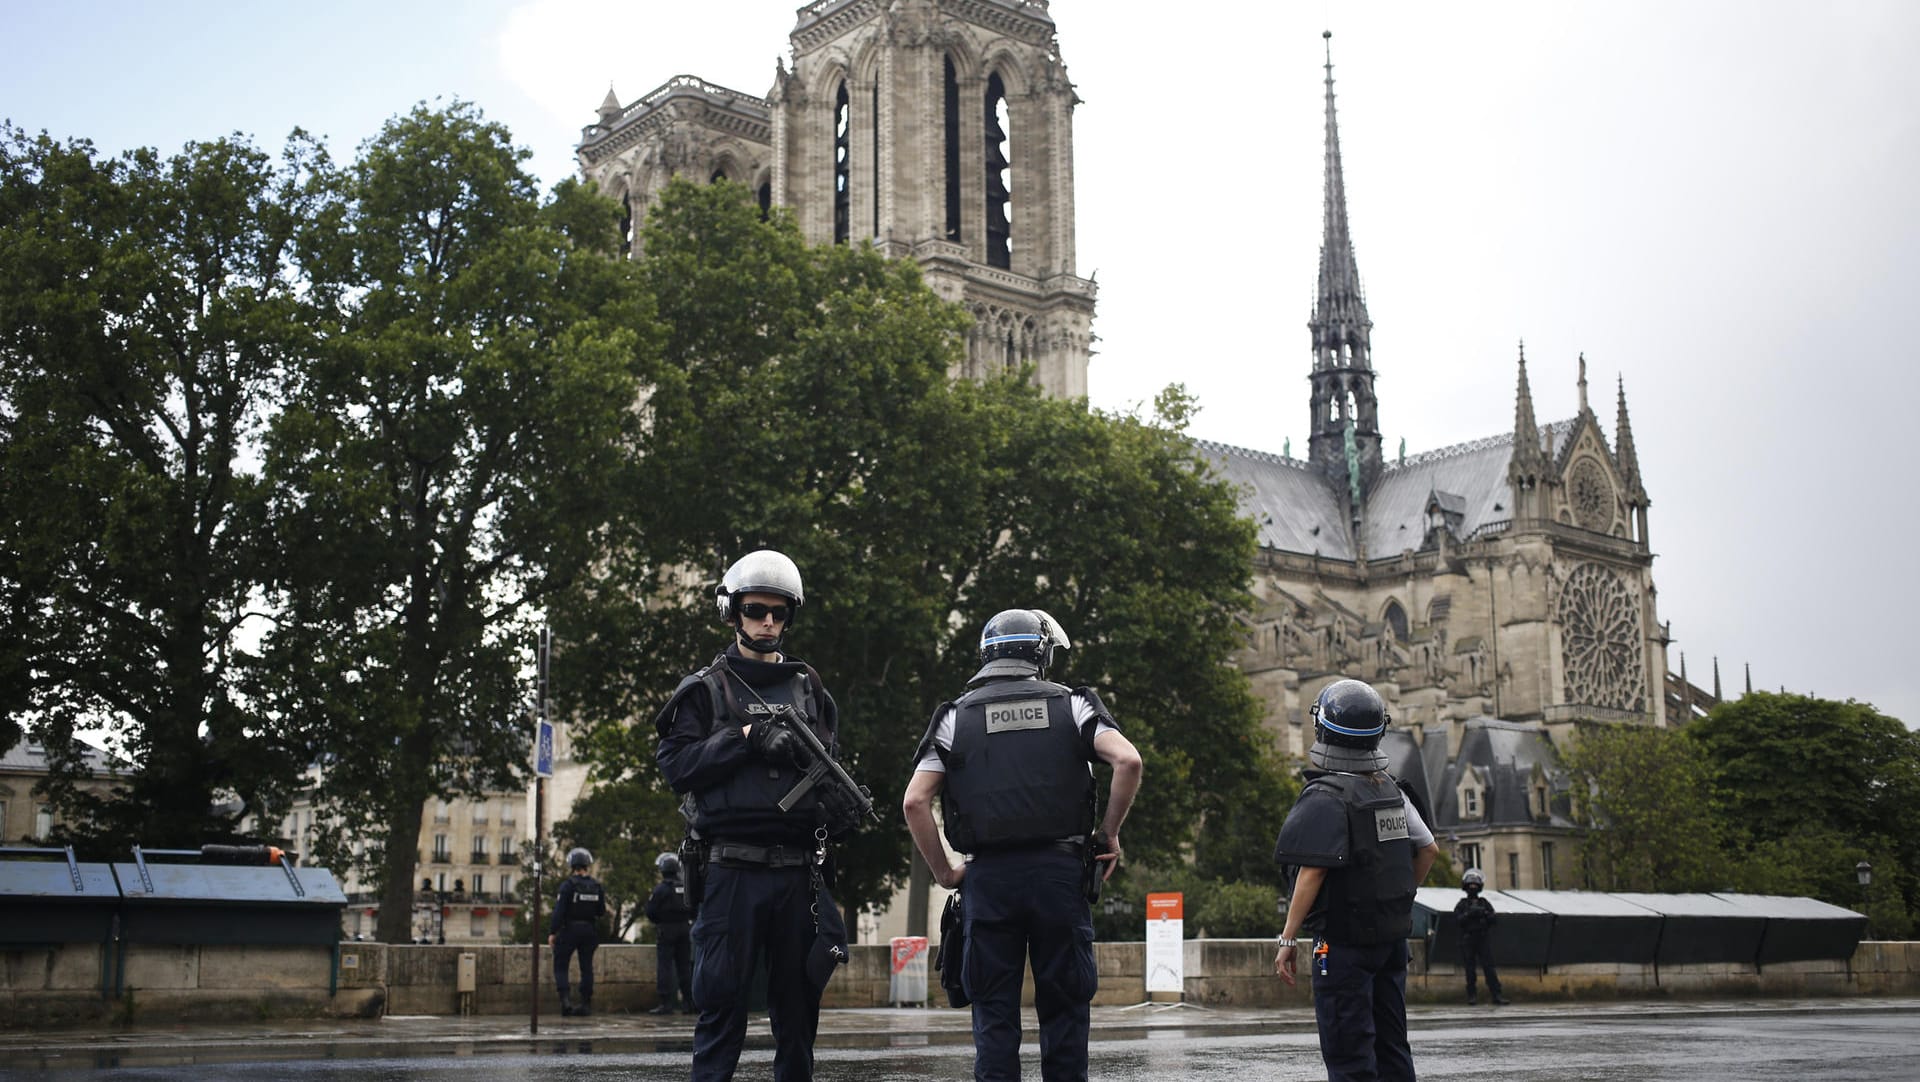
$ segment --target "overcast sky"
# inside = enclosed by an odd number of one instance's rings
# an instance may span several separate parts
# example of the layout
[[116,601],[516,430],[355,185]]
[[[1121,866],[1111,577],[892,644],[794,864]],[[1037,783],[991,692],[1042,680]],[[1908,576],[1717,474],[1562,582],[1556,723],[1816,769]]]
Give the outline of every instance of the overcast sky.
[[[1756,686],[1867,700],[1912,724],[1920,722],[1919,581],[1905,545],[1920,536],[1913,481],[1896,466],[1920,417],[1920,62],[1920,4],[1905,2],[1492,3],[1052,0],[1063,55],[1083,101],[1076,114],[1079,272],[1100,282],[1090,397],[1100,408],[1131,409],[1177,379],[1200,399],[1195,435],[1270,451],[1306,443],[1309,311],[1321,224],[1323,27],[1331,29],[1351,223],[1372,317],[1381,425],[1391,454],[1403,437],[1411,453],[1511,430],[1517,342],[1525,340],[1540,421],[1573,415],[1577,354],[1587,355],[1594,408],[1611,436],[1616,378],[1624,379],[1651,510],[1659,604],[1696,683],[1709,685],[1714,656],[1732,692],[1750,661]],[[0,0],[0,117],[116,151],[244,132],[273,149],[296,124],[328,137],[340,158],[417,100],[467,98],[510,127],[547,185],[573,170],[572,148],[611,82],[625,103],[681,72],[764,95],[795,18],[793,0],[411,0],[294,5]]]

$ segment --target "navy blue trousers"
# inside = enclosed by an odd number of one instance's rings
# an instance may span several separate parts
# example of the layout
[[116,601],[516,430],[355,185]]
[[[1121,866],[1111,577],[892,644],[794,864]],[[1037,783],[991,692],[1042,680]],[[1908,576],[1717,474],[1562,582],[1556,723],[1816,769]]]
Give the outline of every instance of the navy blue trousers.
[[1313,997],[1322,1053],[1330,1082],[1413,1082],[1415,1075],[1407,1033],[1405,987],[1408,952],[1404,939],[1377,946],[1345,947],[1323,941],[1317,942],[1310,962]]
[[1471,998],[1477,995],[1476,967],[1484,969],[1487,987],[1495,998],[1502,996],[1501,985],[1494,963],[1490,935],[1462,936],[1461,951],[1465,973],[1467,994]]
[[720,1082],[732,1078],[742,1050],[747,1023],[749,994],[757,961],[764,956],[768,967],[768,1015],[775,1043],[774,1078],[777,1082],[807,1082],[812,1078],[814,1042],[819,1020],[820,994],[812,990],[805,976],[805,962],[815,936],[811,908],[813,900],[807,868],[732,867],[708,865],[703,900],[691,930],[694,951],[693,1002],[700,1011],[695,1031],[692,1079],[696,1082]]
[[569,992],[569,970],[571,957],[577,952],[580,966],[579,990],[582,1001],[591,1000],[594,986],[593,958],[598,945],[598,934],[593,924],[576,920],[565,925],[555,936],[554,977],[559,995],[564,1002]]
[[656,985],[660,1003],[667,1005],[673,1004],[677,995],[684,1006],[692,1003],[692,952],[689,922],[671,922],[656,926]]
[[1091,915],[1081,887],[1081,859],[1056,848],[980,854],[969,863],[961,888],[963,919],[968,938],[962,982],[971,1001],[976,1055],[974,1078],[979,1082],[1011,1082],[1020,1078],[1020,1003],[1025,966],[1031,961],[1040,1034],[1041,1076],[1048,1082],[1085,1082],[1088,1076],[1089,1006],[1097,988]]

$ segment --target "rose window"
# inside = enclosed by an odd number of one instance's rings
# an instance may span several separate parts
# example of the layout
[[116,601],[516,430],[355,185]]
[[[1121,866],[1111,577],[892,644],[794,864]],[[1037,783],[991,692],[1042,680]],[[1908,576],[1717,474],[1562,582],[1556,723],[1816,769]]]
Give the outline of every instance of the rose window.
[[1644,655],[1636,596],[1619,574],[1594,562],[1577,565],[1559,593],[1558,613],[1562,639],[1567,702],[1638,712],[1645,711]]
[[1569,492],[1577,523],[1583,528],[1597,532],[1606,532],[1612,524],[1614,499],[1611,485],[1602,468],[1590,458],[1583,458],[1575,467],[1569,482]]

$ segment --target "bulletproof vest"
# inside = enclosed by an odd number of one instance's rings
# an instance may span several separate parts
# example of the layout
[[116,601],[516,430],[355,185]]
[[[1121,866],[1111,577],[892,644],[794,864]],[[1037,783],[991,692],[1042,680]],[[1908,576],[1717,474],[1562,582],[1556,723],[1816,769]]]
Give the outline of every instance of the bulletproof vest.
[[689,901],[685,884],[677,879],[662,881],[658,923],[674,923],[687,922],[693,920],[693,910]]
[[965,853],[1089,834],[1093,827],[1093,784],[1086,744],[1074,722],[1070,689],[1052,682],[1028,679],[990,682],[967,693],[957,701],[952,747],[941,756],[947,770],[943,800],[946,839],[957,850]]
[[602,916],[606,909],[604,891],[600,883],[591,876],[573,876],[567,881],[573,888],[566,904],[566,912],[561,916],[564,922],[584,921],[591,922]]
[[[816,822],[816,799],[803,799],[785,813],[777,805],[803,776],[797,767],[754,757],[721,783],[693,793],[694,828],[703,837],[769,842],[810,839]],[[746,689],[740,679],[715,665],[698,675],[709,696],[715,729],[723,725],[737,728],[767,720],[773,711],[789,707],[800,711],[824,746],[833,751],[834,735],[821,724],[821,707],[806,671],[796,668],[789,678]]]
[[1354,946],[1377,945],[1409,936],[1414,895],[1413,852],[1404,797],[1390,776],[1378,773],[1369,775],[1329,774],[1310,783],[1334,789],[1342,797],[1348,835],[1348,859],[1344,867],[1331,869],[1322,888],[1325,938],[1334,943]]
[[1483,897],[1469,896],[1458,904],[1455,911],[1459,927],[1463,934],[1472,936],[1485,933],[1493,923],[1494,910],[1490,902]]

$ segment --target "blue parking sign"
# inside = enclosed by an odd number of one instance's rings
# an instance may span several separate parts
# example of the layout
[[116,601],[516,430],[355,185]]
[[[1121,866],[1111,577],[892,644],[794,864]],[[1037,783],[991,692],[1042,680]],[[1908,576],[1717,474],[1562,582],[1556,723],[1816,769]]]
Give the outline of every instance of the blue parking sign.
[[541,777],[553,777],[554,729],[552,722],[541,720],[536,722],[536,732],[534,748],[534,773]]

